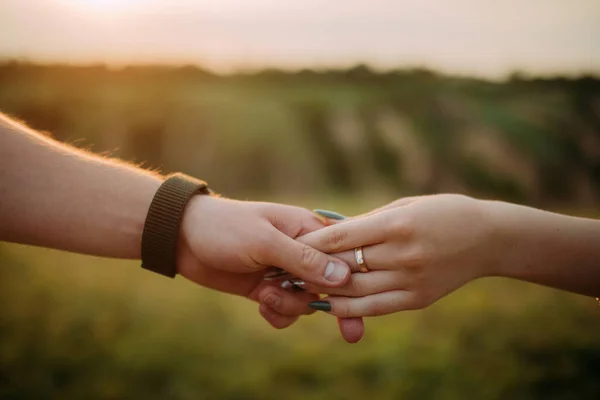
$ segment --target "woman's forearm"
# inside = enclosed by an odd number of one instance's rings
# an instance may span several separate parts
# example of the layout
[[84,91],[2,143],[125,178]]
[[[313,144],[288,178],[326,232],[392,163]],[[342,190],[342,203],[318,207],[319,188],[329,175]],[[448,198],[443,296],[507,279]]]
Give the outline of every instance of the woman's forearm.
[[501,202],[488,202],[487,206],[491,211],[496,229],[498,244],[498,261],[495,265],[497,269],[490,271],[492,275],[500,275],[593,296],[600,296],[600,221],[596,220],[568,216]]
[[17,123],[0,114],[0,240],[43,246],[109,257],[139,258],[142,229],[146,214],[153,196],[162,181],[160,176],[126,164],[90,154],[56,142]]

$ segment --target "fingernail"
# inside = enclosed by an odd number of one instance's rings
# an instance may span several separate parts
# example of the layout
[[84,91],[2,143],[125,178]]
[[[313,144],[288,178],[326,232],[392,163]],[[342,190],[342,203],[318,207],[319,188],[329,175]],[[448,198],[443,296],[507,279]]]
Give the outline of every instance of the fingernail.
[[324,275],[325,279],[331,282],[340,282],[344,280],[349,270],[347,266],[343,264],[336,262],[330,261],[327,265]]
[[326,301],[313,301],[308,304],[309,307],[315,310],[328,312],[332,311],[332,307],[330,302]]
[[315,209],[312,211],[326,218],[332,219],[335,220],[343,220],[347,218],[343,215],[333,211],[319,209]]
[[275,307],[279,305],[281,301],[281,297],[274,293],[271,293],[263,299],[263,303],[268,306],[271,307]]

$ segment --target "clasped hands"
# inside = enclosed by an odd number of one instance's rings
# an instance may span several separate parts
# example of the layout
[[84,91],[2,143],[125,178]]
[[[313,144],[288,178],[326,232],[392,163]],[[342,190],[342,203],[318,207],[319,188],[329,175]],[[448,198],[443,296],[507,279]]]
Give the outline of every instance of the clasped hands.
[[[435,195],[401,199],[364,215],[342,221],[322,220],[306,209],[279,204],[238,201],[210,196],[195,196],[186,207],[182,224],[178,254],[178,271],[182,276],[206,287],[246,297],[259,303],[259,313],[275,328],[285,328],[293,323],[302,315],[308,315],[320,309],[338,317],[341,334],[349,342],[359,341],[364,332],[362,317],[382,315],[400,311],[424,308],[473,279],[494,273],[495,251],[490,246],[494,232],[485,201],[458,195]],[[304,290],[289,290],[282,287],[282,280],[265,280],[264,276],[273,267],[282,268],[295,277],[293,288],[300,287]],[[359,272],[353,250],[361,245],[370,272]]]

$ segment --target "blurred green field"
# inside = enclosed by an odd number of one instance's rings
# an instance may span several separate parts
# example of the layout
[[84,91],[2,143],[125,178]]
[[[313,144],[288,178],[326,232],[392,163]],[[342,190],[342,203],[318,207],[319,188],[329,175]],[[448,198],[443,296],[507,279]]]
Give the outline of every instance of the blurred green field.
[[420,193],[456,192],[499,198],[546,207],[595,208],[600,199],[600,79],[589,76],[574,78],[524,78],[518,74],[502,83],[462,77],[445,76],[428,70],[401,70],[377,73],[364,66],[341,70],[284,72],[267,70],[254,74],[214,75],[195,67],[130,67],[116,70],[101,66],[81,67],[0,62],[0,110],[50,134],[60,140],[168,171],[183,171],[209,181],[216,190],[231,196],[319,196],[330,192],[361,196],[370,191],[386,196]]
[[[406,194],[457,192],[597,215],[600,198],[600,80],[594,77],[529,79],[516,75],[504,82],[489,82],[463,77],[448,77],[424,70],[374,72],[361,65],[347,70],[280,72],[216,76],[194,67],[133,67],[115,71],[102,66],[80,67],[35,65],[9,62],[0,65],[0,109],[61,140],[167,171],[181,171],[206,179],[217,191],[236,198],[287,202],[310,208],[328,208],[353,216]],[[424,398],[449,399],[600,399],[600,308],[593,299],[508,280],[488,279],[472,283],[426,310],[367,320],[367,336],[356,346],[343,343],[333,317],[316,313],[284,331],[275,331],[260,318],[255,304],[204,289],[180,278],[170,281],[141,270],[137,263],[103,259],[0,243],[0,399],[357,399]]]

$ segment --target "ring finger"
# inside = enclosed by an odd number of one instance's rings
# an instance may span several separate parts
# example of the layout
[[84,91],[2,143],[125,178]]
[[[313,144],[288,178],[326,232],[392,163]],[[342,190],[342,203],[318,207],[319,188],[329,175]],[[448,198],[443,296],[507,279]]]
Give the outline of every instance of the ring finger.
[[[393,245],[385,243],[361,247],[362,250],[364,262],[370,271],[383,270],[393,270],[397,268],[397,264],[393,260],[393,255],[398,252],[397,245]],[[355,251],[355,249],[347,251],[333,254],[331,256],[344,260],[350,267],[352,272],[360,272]]]

